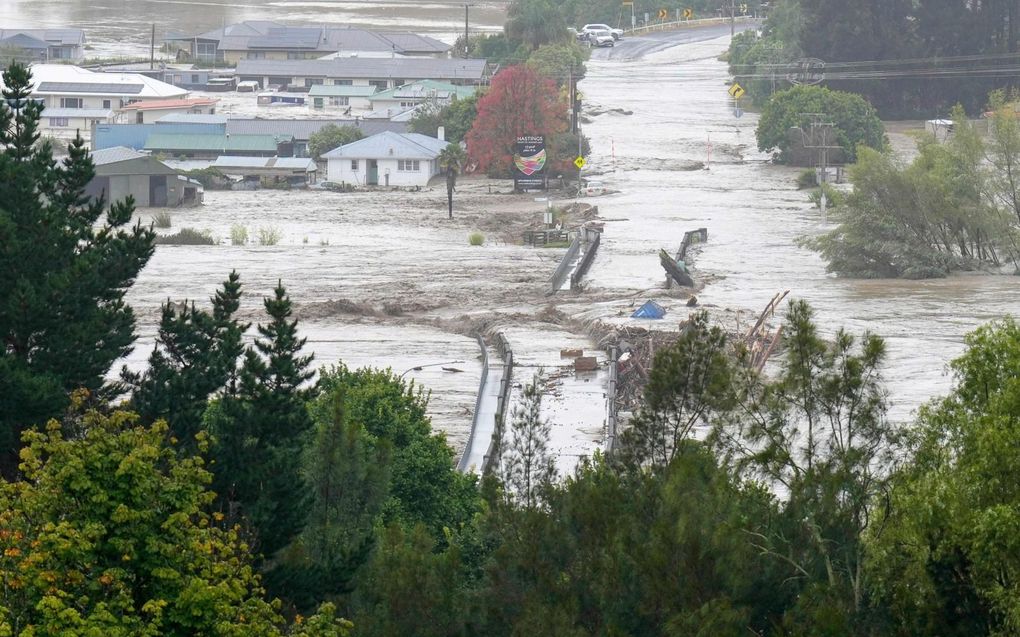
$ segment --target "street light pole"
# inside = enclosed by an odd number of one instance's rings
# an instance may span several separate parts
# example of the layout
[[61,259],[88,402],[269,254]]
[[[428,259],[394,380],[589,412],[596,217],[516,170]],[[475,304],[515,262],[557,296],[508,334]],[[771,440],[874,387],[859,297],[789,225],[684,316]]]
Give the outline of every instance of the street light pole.
[[465,13],[464,34],[464,57],[465,59],[469,57],[469,47],[469,4],[465,3],[464,6]]
[[420,371],[424,368],[431,367],[454,364],[461,364],[466,361],[460,360],[450,361],[444,362],[427,364],[415,366],[408,369],[401,373],[398,378],[403,379],[405,375],[406,375],[412,371]]

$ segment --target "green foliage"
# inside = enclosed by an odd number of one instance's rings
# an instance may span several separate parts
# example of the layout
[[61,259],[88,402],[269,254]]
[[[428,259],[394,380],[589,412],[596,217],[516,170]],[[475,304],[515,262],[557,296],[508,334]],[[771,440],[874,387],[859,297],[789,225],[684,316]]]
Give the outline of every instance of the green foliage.
[[819,187],[817,178],[818,176],[817,170],[813,168],[803,170],[799,173],[796,179],[797,188],[800,190]]
[[551,44],[546,44],[539,47],[529,56],[526,64],[541,75],[548,77],[556,81],[559,86],[566,86],[571,76],[576,79],[582,78],[585,73],[584,63],[588,60],[590,53],[589,49],[580,45],[576,40],[570,39],[565,41]]
[[889,529],[875,541],[870,567],[876,572],[876,602],[887,607],[893,623],[904,627],[898,634],[920,634],[934,630],[947,636],[1015,634],[1020,628],[1020,564],[1016,547],[1020,490],[1014,476],[1020,465],[1016,447],[1020,393],[1016,372],[1020,365],[1020,326],[1010,318],[983,327],[967,337],[968,351],[952,364],[957,383],[949,396],[925,406],[910,433],[913,460],[897,473],[890,511],[879,521]]
[[[770,28],[760,34],[754,30],[747,30],[737,34],[731,41],[727,56],[730,72],[734,78],[747,92],[749,97],[757,104],[765,103],[775,91],[787,87],[786,74],[783,66],[801,57],[795,41],[785,40],[780,34],[784,29]],[[772,11],[766,25],[774,27],[782,23],[782,8],[795,3],[783,2]]]
[[230,229],[230,237],[232,245],[245,245],[248,240],[248,230],[244,225],[238,224],[233,224]]
[[473,232],[469,234],[468,239],[469,245],[474,246],[482,246],[485,241],[485,237],[483,233],[477,232]]
[[257,532],[259,549],[271,557],[300,532],[304,525],[307,493],[301,475],[301,460],[307,434],[312,426],[305,404],[311,393],[304,386],[314,374],[309,369],[313,356],[300,354],[306,340],[297,336],[297,320],[291,320],[292,307],[282,283],[277,283],[273,297],[264,298],[264,307],[271,321],[257,326],[258,335],[253,346],[244,351],[244,360],[236,382],[226,382],[225,395],[205,413],[205,425],[215,439],[212,454],[215,479],[214,485],[224,511],[232,513],[238,506]]
[[111,203],[104,216],[105,202],[86,198],[84,190],[95,171],[84,142],[79,137],[69,146],[67,159],[57,165],[47,144],[36,145],[42,105],[30,98],[31,76],[27,68],[13,63],[3,73],[3,98],[0,102],[0,241],[0,271],[5,279],[0,297],[0,437],[0,475],[14,475],[21,431],[26,425],[39,424],[61,413],[72,390],[83,387],[100,399],[117,391],[104,380],[112,364],[129,353],[134,339],[134,314],[124,301],[125,293],[153,253],[153,231],[138,224],[129,226],[135,208],[131,199]]
[[166,235],[156,235],[154,242],[157,245],[215,245],[216,242],[209,231],[201,231],[191,228],[186,227],[174,234]]
[[153,215],[152,222],[156,228],[166,229],[172,227],[172,219],[169,212],[160,212]]
[[[1017,261],[1020,217],[1014,214],[1008,170],[995,165],[998,158],[1004,166],[1020,159],[1020,134],[1013,155],[1001,155],[997,150],[989,149],[959,109],[952,138],[944,145],[927,138],[920,140],[918,157],[908,166],[898,165],[891,157],[863,149],[857,165],[850,171],[854,189],[833,215],[839,224],[834,230],[809,243],[829,261],[829,270],[846,276],[919,278],[943,276],[955,270],[1000,266],[1005,259]],[[986,157],[993,158],[989,167]]]
[[22,458],[23,482],[0,484],[0,635],[47,635],[184,636],[200,634],[231,635],[279,635],[282,620],[272,605],[262,600],[260,582],[251,565],[250,552],[234,528],[224,528],[207,510],[214,495],[206,490],[210,477],[199,458],[180,457],[168,439],[168,429],[162,422],[145,429],[134,415],[118,411],[107,417],[90,411],[81,422],[82,437],[72,436],[53,420],[43,432],[26,432]]
[[365,136],[359,128],[351,126],[340,126],[333,124],[328,124],[309,137],[308,144],[308,151],[310,156],[318,161],[322,155],[340,146],[360,140]]
[[809,193],[809,199],[817,209],[821,207],[821,196],[824,191],[827,204],[827,209],[839,207],[845,203],[846,194],[828,183],[823,183],[821,186],[814,189]]
[[667,466],[685,446],[684,441],[691,437],[695,427],[707,425],[711,416],[733,406],[734,366],[725,335],[720,328],[710,326],[707,312],[702,311],[692,315],[677,342],[657,351],[644,396],[643,406],[620,439],[621,455],[629,464]]
[[[791,302],[784,329],[785,354],[779,376],[771,382],[748,370],[740,386],[739,408],[717,423],[712,439],[729,466],[742,475],[785,492],[786,501],[776,531],[751,540],[760,551],[792,569],[790,575],[808,585],[822,586],[825,601],[806,596],[798,603],[820,603],[820,609],[833,609],[850,618],[865,611],[868,573],[864,570],[866,533],[882,533],[870,524],[872,505],[886,494],[897,445],[886,417],[887,403],[880,372],[886,354],[883,340],[867,332],[859,341],[840,329],[831,342],[822,339],[812,321],[812,310],[803,302]],[[814,618],[817,609],[802,606],[796,612]]]
[[204,189],[213,190],[229,190],[232,182],[229,177],[217,168],[211,167],[190,170],[183,172],[184,175],[201,183]]
[[529,509],[539,506],[543,498],[543,493],[549,490],[556,476],[555,461],[548,447],[552,424],[541,414],[540,374],[536,373],[531,382],[524,386],[520,400],[512,411],[507,431],[497,430],[497,448],[499,456],[495,470],[504,489],[504,494],[510,502]]
[[477,103],[481,93],[477,92],[471,96],[454,100],[445,106],[440,106],[432,102],[428,102],[414,115],[409,124],[409,131],[436,137],[440,126],[444,127],[445,139],[452,143],[458,144],[463,141],[465,136],[472,126],[477,115]]
[[185,301],[179,306],[168,301],[162,305],[162,315],[154,349],[148,358],[148,368],[142,373],[131,372],[125,367],[120,375],[132,392],[131,407],[147,422],[166,420],[175,436],[186,449],[193,449],[202,426],[202,416],[211,395],[235,378],[237,361],[243,350],[241,338],[248,326],[238,323],[234,316],[240,305],[241,291],[240,276],[233,271],[211,300],[212,312],[203,310]]
[[[820,144],[824,141],[841,147],[847,161],[852,162],[856,160],[858,146],[862,145],[875,149],[884,149],[886,144],[883,126],[872,106],[860,96],[816,86],[799,86],[773,94],[764,107],[756,132],[759,149],[766,152],[774,152],[783,163],[797,161],[793,151],[802,146],[802,139],[799,133],[791,134],[791,128],[801,128],[810,139],[812,118],[811,113],[821,113],[826,122],[833,123],[832,138],[823,141],[820,134],[808,143]],[[804,149],[811,152],[798,152],[799,162],[814,163],[816,150]]]
[[448,215],[451,220],[453,217],[453,194],[455,189],[457,177],[463,168],[467,161],[467,154],[460,144],[451,142],[441,151],[438,157],[438,162],[439,166],[446,174],[446,180],[448,200]]
[[567,24],[559,5],[551,0],[512,0],[507,8],[507,20],[504,31],[509,39],[523,42],[534,50],[541,46],[562,41],[569,37]]
[[262,246],[272,246],[277,245],[282,237],[282,233],[278,228],[270,226],[259,228],[257,234],[258,243]]

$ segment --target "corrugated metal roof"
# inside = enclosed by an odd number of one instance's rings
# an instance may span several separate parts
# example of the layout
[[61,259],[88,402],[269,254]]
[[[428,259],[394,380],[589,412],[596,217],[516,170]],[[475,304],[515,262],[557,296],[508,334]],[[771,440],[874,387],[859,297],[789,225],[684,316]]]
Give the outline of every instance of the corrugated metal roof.
[[91,155],[93,162],[96,166],[100,166],[138,158],[147,156],[130,148],[120,146],[93,151]]
[[317,170],[316,162],[310,158],[266,157],[219,156],[211,166],[222,169],[237,168],[272,168],[302,170],[313,172]]
[[407,130],[407,124],[392,124],[388,122],[371,122],[360,119],[329,119],[307,120],[263,119],[229,119],[226,125],[226,131],[232,135],[237,134],[253,134],[268,135],[279,134],[293,136],[294,140],[305,141],[325,126],[331,124],[339,126],[353,126],[359,129],[367,136],[389,131],[401,133]]
[[451,49],[451,46],[434,38],[410,32],[378,32],[378,35],[388,40],[396,45],[398,51],[402,50],[409,53],[442,53]]
[[478,89],[474,86],[460,86],[444,82],[429,80],[421,80],[377,93],[372,96],[372,101],[407,99],[421,99],[432,96],[444,99],[456,95],[458,99],[473,95]]
[[447,52],[450,46],[436,39],[408,32],[376,32],[353,27],[290,26],[273,22],[251,20],[196,35],[176,35],[166,39],[180,41],[217,41],[219,51],[241,51],[265,49],[305,51],[309,50],[326,52],[347,51],[382,52],[429,54]]
[[309,90],[309,96],[332,97],[337,97],[341,96],[350,97],[368,97],[374,95],[376,91],[376,86],[330,85],[318,84],[312,86]]
[[276,152],[278,144],[292,140],[290,136],[257,135],[231,135],[150,133],[144,146],[144,150],[161,151],[185,150],[193,151]]
[[247,48],[252,49],[315,49],[319,46],[323,33],[323,29],[295,27],[271,28],[266,35],[252,37],[248,40]]
[[153,100],[130,103],[124,106],[122,110],[149,110],[170,109],[187,108],[203,106],[212,106],[220,101],[215,98],[187,98],[183,99]]
[[343,79],[399,78],[408,80],[431,79],[457,79],[475,81],[483,78],[486,66],[486,59],[385,58],[336,58],[327,60],[239,60],[235,73],[240,76],[262,76],[317,77]]
[[435,159],[439,154],[449,143],[438,139],[415,133],[409,133],[401,134],[389,132],[384,132],[334,149],[323,155],[325,159],[338,158],[379,159],[395,158],[400,159]]
[[157,98],[164,99],[176,98],[186,96],[188,91],[137,73],[110,73],[96,72],[76,66],[61,64],[40,64],[31,64],[31,70],[34,82],[34,93],[128,95],[143,99]]

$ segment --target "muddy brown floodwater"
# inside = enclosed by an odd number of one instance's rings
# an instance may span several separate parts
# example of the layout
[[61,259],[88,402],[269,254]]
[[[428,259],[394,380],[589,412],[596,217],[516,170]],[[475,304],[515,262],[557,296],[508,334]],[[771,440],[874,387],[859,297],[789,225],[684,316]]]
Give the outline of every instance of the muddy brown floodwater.
[[[777,291],[791,289],[791,296],[807,300],[815,308],[821,329],[830,334],[841,326],[855,333],[870,330],[886,338],[889,356],[885,372],[892,399],[891,418],[903,421],[925,400],[948,389],[947,362],[962,352],[964,335],[982,323],[1020,311],[1020,277],[979,275],[924,281],[840,279],[828,274],[819,256],[797,245],[798,237],[818,235],[829,227],[793,183],[797,171],[772,165],[755,147],[756,114],[747,113],[738,119],[726,91],[727,69],[717,57],[728,48],[728,36],[709,41],[690,43],[635,60],[592,60],[580,88],[590,108],[632,110],[633,116],[609,112],[598,116],[583,131],[594,140],[590,168],[611,188],[622,191],[599,201],[603,217],[621,219],[607,223],[603,248],[589,277],[589,289],[600,298],[636,293],[659,284],[663,275],[654,252],[661,247],[675,251],[685,231],[707,226],[710,238],[695,261],[699,270],[718,278],[698,294],[703,304],[757,314]],[[711,170],[688,170],[694,162],[707,162],[711,143]]]

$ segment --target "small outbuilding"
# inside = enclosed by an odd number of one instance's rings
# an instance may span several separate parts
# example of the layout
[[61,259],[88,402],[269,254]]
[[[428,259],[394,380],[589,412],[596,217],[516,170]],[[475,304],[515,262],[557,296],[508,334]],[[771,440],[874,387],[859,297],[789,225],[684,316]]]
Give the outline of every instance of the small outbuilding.
[[202,202],[203,190],[201,184],[190,179],[151,156],[125,147],[114,147],[92,152],[92,158],[95,165],[96,174],[86,187],[86,195],[95,198],[103,195],[106,202],[121,201],[131,194],[137,207],[174,207],[184,205],[196,205]]
[[304,186],[315,183],[315,177],[317,169],[316,162],[311,158],[251,157],[221,156],[210,166],[227,175],[238,176],[248,181],[271,182],[286,182],[292,186]]
[[403,187],[426,186],[432,178],[439,173],[438,156],[449,143],[443,140],[416,133],[397,133],[386,131],[337,148],[323,155],[327,162],[327,175],[330,182],[370,185],[399,186]]

